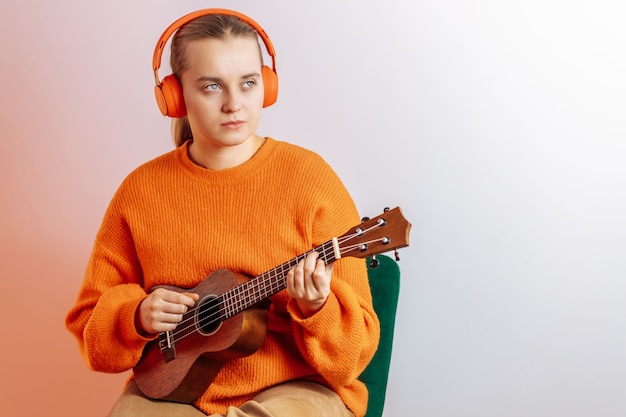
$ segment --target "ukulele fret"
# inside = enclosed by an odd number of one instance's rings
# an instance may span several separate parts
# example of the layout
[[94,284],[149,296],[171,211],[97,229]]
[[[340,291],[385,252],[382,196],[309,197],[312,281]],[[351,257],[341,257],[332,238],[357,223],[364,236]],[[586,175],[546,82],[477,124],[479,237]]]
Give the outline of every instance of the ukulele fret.
[[337,247],[335,241],[331,240],[310,251],[296,257],[248,281],[238,285],[223,294],[220,298],[220,303],[222,306],[221,320],[225,320],[236,315],[286,288],[286,277],[288,272],[307,256],[314,251],[318,252],[319,258],[327,264],[334,262],[336,258]]

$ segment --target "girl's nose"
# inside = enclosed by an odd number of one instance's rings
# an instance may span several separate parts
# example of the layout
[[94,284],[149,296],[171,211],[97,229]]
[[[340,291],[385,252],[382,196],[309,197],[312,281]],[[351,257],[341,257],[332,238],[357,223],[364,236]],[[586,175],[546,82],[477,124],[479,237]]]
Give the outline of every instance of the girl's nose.
[[241,110],[241,103],[239,99],[236,94],[231,94],[227,95],[224,103],[222,108],[224,112],[229,113],[236,112],[240,110]]

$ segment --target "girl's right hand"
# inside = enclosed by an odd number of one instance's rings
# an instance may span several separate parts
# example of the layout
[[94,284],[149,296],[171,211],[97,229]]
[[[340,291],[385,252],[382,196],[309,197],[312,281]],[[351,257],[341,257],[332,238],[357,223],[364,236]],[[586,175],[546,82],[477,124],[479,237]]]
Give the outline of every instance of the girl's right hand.
[[135,319],[135,326],[140,334],[154,334],[166,331],[174,330],[190,307],[192,307],[199,298],[199,295],[194,293],[182,293],[162,288],[158,288],[149,294],[140,304],[136,312]]

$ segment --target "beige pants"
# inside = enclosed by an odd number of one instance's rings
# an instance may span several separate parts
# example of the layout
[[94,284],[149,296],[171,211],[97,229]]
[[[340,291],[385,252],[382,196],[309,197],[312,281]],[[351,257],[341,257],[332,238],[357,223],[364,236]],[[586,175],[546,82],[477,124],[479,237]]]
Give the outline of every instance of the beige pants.
[[[303,381],[294,381],[281,384],[262,392],[254,398],[238,407],[230,407],[225,414],[214,414],[209,417],[354,417],[353,413],[348,410],[338,395],[333,391],[322,385],[316,383]],[[204,413],[192,405],[153,400],[144,396],[133,380],[114,406],[108,417],[206,417]]]

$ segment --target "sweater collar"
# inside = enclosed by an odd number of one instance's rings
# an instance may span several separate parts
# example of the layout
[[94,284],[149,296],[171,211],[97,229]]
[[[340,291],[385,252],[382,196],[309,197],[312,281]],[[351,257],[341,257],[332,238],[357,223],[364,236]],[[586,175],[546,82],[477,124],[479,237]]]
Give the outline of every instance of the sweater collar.
[[213,170],[205,168],[195,164],[189,157],[189,146],[192,142],[188,140],[174,151],[177,160],[186,173],[197,179],[204,181],[226,182],[237,181],[255,173],[267,162],[273,153],[274,149],[278,146],[278,141],[266,136],[264,143],[254,155],[247,161],[235,167],[222,170]]

